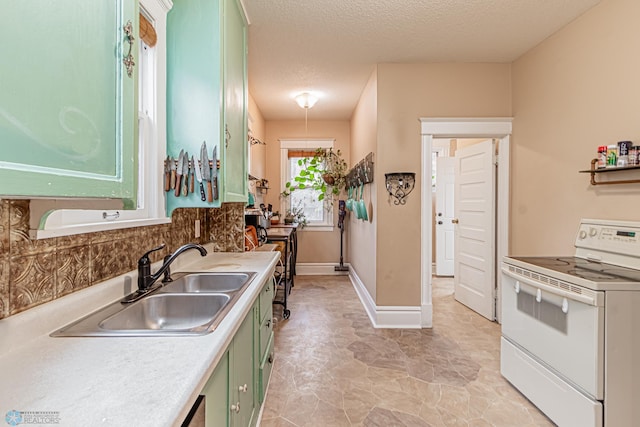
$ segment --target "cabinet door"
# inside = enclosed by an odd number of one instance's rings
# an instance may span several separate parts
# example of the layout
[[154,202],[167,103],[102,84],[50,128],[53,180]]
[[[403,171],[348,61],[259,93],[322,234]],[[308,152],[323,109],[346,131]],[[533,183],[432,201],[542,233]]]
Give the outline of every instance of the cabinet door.
[[255,307],[248,314],[234,337],[232,359],[232,370],[234,379],[231,383],[230,392],[231,404],[231,425],[235,427],[245,427],[250,426],[254,415],[255,403],[255,386],[254,373],[256,369],[254,354]]
[[225,128],[223,141],[224,147],[224,161],[221,166],[224,178],[223,187],[224,200],[230,202],[246,202],[248,185],[247,170],[248,143],[247,136],[247,107],[248,97],[247,93],[246,40],[247,35],[245,17],[237,0],[224,0],[224,30],[223,35],[224,57],[224,111],[223,115]]
[[167,193],[167,211],[169,215],[177,207],[218,207],[223,202],[247,202],[247,128],[246,107],[248,100],[246,66],[246,24],[243,12],[236,0],[174,0],[173,7],[168,16],[167,41],[167,122],[167,153],[176,159],[181,149],[199,155],[202,142],[206,140],[210,159],[216,146],[221,166],[218,182],[220,199],[210,203],[201,201],[199,192],[177,197],[171,193]]
[[206,399],[205,406],[205,418],[207,427],[224,427],[228,426],[229,404],[229,353],[226,352],[209,379],[202,392]]
[[[0,107],[0,169],[1,195],[121,198],[135,201],[137,184],[137,151],[136,70],[128,75],[122,58],[130,52],[137,58],[137,36],[138,32],[137,1],[125,0],[22,0],[4,2],[0,16],[0,38],[3,42],[3,62],[0,68],[0,92],[2,96]],[[124,28],[130,21],[135,40],[130,44]]]

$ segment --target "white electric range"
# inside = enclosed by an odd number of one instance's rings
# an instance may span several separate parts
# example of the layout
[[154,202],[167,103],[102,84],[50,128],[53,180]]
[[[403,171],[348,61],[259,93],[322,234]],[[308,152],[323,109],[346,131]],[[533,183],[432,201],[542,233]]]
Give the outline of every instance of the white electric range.
[[640,222],[589,220],[581,220],[575,243],[575,256],[547,257],[504,257],[502,269],[502,313],[501,374],[553,421],[560,426],[592,427],[620,427],[640,425],[640,299]]

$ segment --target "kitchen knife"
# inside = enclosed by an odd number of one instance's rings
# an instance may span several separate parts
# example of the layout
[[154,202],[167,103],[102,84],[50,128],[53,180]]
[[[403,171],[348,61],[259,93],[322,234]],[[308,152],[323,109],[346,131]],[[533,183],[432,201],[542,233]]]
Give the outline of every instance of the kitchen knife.
[[186,151],[184,155],[183,163],[182,186],[182,196],[187,196],[188,194],[189,178],[189,158],[188,151]]
[[218,180],[217,157],[217,146],[215,146],[213,150],[212,169],[212,178],[213,184],[212,182],[213,192],[213,199],[217,201],[219,196],[218,191]]
[[189,177],[190,177],[189,182],[189,192],[192,193],[194,192],[194,184],[195,176],[194,178],[195,173],[196,165],[194,156],[192,154],[191,159],[191,163]]
[[201,168],[199,164],[194,163],[194,168],[195,176],[199,184],[200,193],[201,199],[202,201],[206,201],[206,196],[203,183],[202,180],[203,180],[201,170]]
[[203,179],[206,183],[207,191],[207,196],[206,200],[209,202],[213,201],[212,189],[211,176],[211,171],[209,163],[209,160],[206,147],[206,140],[202,146],[201,152],[202,162],[202,175]]
[[172,158],[170,156],[170,171],[171,169],[170,176],[170,190],[175,189],[176,173],[176,161]]
[[181,150],[179,155],[178,162],[176,170],[176,180],[174,196],[178,197],[180,196],[181,184],[181,180],[183,171],[184,157],[184,150]]
[[166,192],[170,191],[171,187],[171,166],[172,160],[170,156],[167,156],[166,161],[165,159],[164,170],[165,174],[164,179],[164,189]]

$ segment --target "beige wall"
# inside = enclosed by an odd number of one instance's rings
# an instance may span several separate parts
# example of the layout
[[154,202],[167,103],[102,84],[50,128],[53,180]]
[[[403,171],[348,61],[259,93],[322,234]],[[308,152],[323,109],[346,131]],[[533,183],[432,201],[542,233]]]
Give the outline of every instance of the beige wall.
[[[598,145],[610,144],[620,140],[631,140],[640,145],[640,27],[638,23],[640,4],[637,0],[606,0],[517,60],[513,65],[513,99],[514,129],[512,155],[511,253],[518,255],[549,255],[574,253],[573,243],[580,217],[640,220],[640,184],[590,187],[589,176],[577,172],[588,168]],[[640,178],[639,173],[628,173],[635,178]],[[629,178],[626,173],[615,178]]]
[[421,154],[420,117],[502,117],[511,115],[511,64],[379,64],[378,69],[378,131],[375,179],[379,183],[384,182],[384,173],[396,171],[416,172],[417,184],[404,206],[397,206],[387,202],[388,198],[384,185],[377,185],[377,232],[376,301],[377,305],[420,306],[420,248],[421,190],[420,186]]
[[[280,160],[280,139],[310,139],[335,138],[335,147],[341,151],[347,164],[351,164],[349,158],[350,136],[350,121],[308,121],[306,131],[304,119],[300,121],[266,121],[266,177],[269,181],[271,188],[265,198],[265,203],[271,203],[278,210],[284,213],[280,207],[280,200],[279,196],[281,181],[280,173],[281,169]],[[339,263],[340,235],[339,230],[336,226],[333,232],[321,232],[302,230],[298,235],[298,263]],[[337,203],[334,212],[334,224],[337,224]],[[313,117],[313,110],[309,110],[309,116]],[[303,117],[304,111],[300,110]]]
[[[250,162],[249,173],[255,177],[261,179],[265,178],[266,172],[266,145],[255,144],[249,146],[249,154]],[[253,137],[265,143],[265,121],[261,112],[251,95],[249,95],[249,106],[248,110],[249,116],[250,130]]]
[[[369,221],[358,220],[355,214],[348,212],[347,233],[349,237],[349,261],[352,268],[365,286],[375,301],[376,295],[376,228],[377,224],[376,193],[376,187],[382,185],[377,177],[373,182],[366,186],[365,195],[365,201],[368,207]],[[374,172],[377,167],[377,157],[376,153],[377,139],[377,71],[374,70],[361,96],[352,116],[351,125],[351,167],[372,151],[374,154]]]

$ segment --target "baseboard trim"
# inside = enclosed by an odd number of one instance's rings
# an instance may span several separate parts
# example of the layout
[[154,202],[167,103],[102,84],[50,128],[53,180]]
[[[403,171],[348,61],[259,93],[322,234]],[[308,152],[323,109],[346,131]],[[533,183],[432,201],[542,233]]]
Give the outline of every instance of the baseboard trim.
[[349,277],[360,300],[374,328],[411,329],[418,329],[422,328],[422,308],[418,306],[377,306],[366,288],[354,270],[350,268]]
[[[350,271],[335,271],[335,267],[339,265],[334,263],[301,263],[297,262],[296,265],[296,274],[299,275],[348,275]],[[349,264],[343,264],[347,267],[349,267]]]
[[433,316],[433,305],[430,303],[426,304],[423,304],[421,308],[422,310],[421,309],[422,328],[432,328],[433,326],[432,320]]

